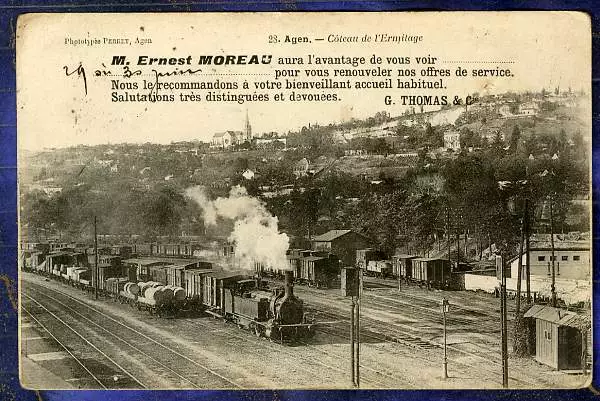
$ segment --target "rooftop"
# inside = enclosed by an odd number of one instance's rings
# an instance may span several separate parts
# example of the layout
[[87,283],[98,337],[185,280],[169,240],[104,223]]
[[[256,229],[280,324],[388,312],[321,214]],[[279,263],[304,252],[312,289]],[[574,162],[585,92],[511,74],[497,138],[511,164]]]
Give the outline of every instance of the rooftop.
[[231,279],[235,280],[244,279],[248,277],[248,276],[239,272],[225,271],[213,271],[215,272],[209,274],[209,276],[214,278],[217,279]]
[[395,258],[402,259],[411,259],[418,258],[417,255],[405,254],[397,254],[392,256]]
[[[555,249],[568,250],[590,250],[590,241],[588,233],[569,233],[567,234],[554,234],[554,245]],[[531,249],[540,250],[547,249],[551,249],[551,238],[550,234],[536,234],[531,236],[530,243]]]
[[565,310],[545,305],[533,305],[524,315],[525,318],[534,318],[550,322],[562,326],[567,326],[582,330],[590,329],[591,321],[589,317]]
[[432,261],[443,260],[447,261],[448,259],[432,257],[430,258],[415,258],[412,260],[417,261],[422,261],[427,262]]
[[130,258],[132,259],[127,259],[122,262],[127,263],[128,263],[144,265],[161,264],[167,264],[169,263],[161,259],[147,258]]
[[351,232],[353,230],[330,230],[330,231],[312,238],[313,241],[318,241],[327,242],[332,241]]

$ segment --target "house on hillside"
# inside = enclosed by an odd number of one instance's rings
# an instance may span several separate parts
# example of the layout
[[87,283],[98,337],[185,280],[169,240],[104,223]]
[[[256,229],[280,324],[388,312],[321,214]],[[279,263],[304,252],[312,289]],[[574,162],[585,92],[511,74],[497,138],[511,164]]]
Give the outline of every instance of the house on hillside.
[[485,139],[490,142],[493,142],[499,133],[501,138],[503,142],[505,139],[505,133],[503,132],[503,128],[506,120],[496,119],[489,122],[485,124],[480,128],[479,133],[483,139]]
[[503,117],[509,117],[513,116],[510,105],[508,104],[502,104],[498,109],[498,113]]
[[307,159],[306,158],[302,158],[302,159],[295,163],[293,168],[293,172],[296,178],[298,178],[305,177],[308,173],[309,163]]
[[444,133],[444,148],[450,150],[455,151],[459,151],[460,149],[460,132],[456,130],[452,129],[445,132]]
[[287,139],[282,137],[269,137],[267,138],[254,138],[253,141],[256,148],[261,149],[285,149],[286,145]]
[[534,116],[538,114],[539,110],[539,107],[537,103],[533,102],[524,102],[526,103],[522,103],[519,107],[519,113],[522,115],[530,115]]
[[323,234],[316,236],[311,239],[311,250],[318,251],[329,252],[337,255],[342,262],[344,266],[354,266],[356,261],[356,250],[369,248],[373,245],[371,240],[363,235],[350,230],[331,230]]
[[243,178],[244,178],[247,180],[251,180],[255,177],[255,173],[251,170],[250,169],[246,169],[242,174]]

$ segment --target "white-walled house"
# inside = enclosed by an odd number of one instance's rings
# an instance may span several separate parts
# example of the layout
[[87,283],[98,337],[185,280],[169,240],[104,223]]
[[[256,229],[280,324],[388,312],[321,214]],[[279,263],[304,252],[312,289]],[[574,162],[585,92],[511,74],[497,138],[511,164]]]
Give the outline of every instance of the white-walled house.
[[[573,234],[554,234],[554,261],[556,277],[564,279],[583,280],[589,279],[591,275],[591,251],[589,240],[576,238]],[[552,273],[552,250],[549,234],[543,235],[532,236],[530,247],[530,272],[531,276],[536,276],[549,277]],[[517,279],[518,272],[519,258],[515,257],[510,261],[511,277]],[[525,252],[522,258],[522,277],[525,278]]]

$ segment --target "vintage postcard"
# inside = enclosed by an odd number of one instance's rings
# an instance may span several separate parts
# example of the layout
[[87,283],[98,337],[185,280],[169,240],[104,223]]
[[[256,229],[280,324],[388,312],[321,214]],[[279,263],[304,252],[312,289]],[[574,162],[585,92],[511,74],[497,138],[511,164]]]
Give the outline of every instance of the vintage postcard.
[[588,14],[571,12],[456,12],[338,13],[80,14],[26,14],[19,17],[17,33],[17,82],[20,267],[20,376],[23,387],[34,389],[331,389],[580,388],[591,381],[591,30]]

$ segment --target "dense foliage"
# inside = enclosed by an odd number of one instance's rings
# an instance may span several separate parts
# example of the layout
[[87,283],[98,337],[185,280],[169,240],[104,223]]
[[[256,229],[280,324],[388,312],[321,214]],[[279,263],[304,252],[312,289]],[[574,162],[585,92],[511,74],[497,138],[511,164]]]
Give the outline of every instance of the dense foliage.
[[[453,235],[466,233],[481,243],[497,243],[512,247],[519,236],[519,226],[525,198],[530,202],[535,231],[549,232],[548,202],[554,203],[555,231],[589,230],[587,211],[572,203],[572,199],[589,193],[589,155],[581,132],[548,132],[542,123],[529,120],[522,124],[511,125],[508,137],[505,141],[499,131],[489,140],[483,140],[480,134],[467,128],[460,131],[461,152],[457,155],[431,152],[443,145],[443,127],[427,124],[421,127],[398,126],[394,132],[396,142],[381,138],[357,138],[344,146],[377,155],[374,176],[368,177],[363,167],[340,163],[344,148],[334,143],[331,125],[306,127],[289,138],[299,146],[286,150],[253,150],[218,153],[191,152],[187,149],[195,145],[123,145],[73,148],[32,156],[32,165],[42,166],[32,170],[28,180],[59,186],[62,191],[49,194],[34,186],[21,194],[21,219],[30,233],[70,236],[74,238],[89,237],[94,216],[98,216],[100,233],[139,234],[148,238],[206,233],[199,207],[184,196],[185,189],[194,185],[204,185],[212,197],[226,195],[231,185],[244,185],[252,196],[261,196],[284,230],[299,238],[331,229],[349,228],[370,236],[388,253],[402,247],[423,254]],[[392,154],[397,144],[418,153],[418,158],[400,169]],[[369,127],[391,121],[387,113],[379,113],[368,121],[347,123],[347,129]],[[302,159],[307,159],[316,170],[298,175],[294,169]],[[250,169],[256,175],[249,180],[241,174]],[[489,112],[478,118],[493,118]],[[469,122],[477,115],[464,116]],[[106,165],[119,167],[113,172]],[[102,166],[100,159],[110,159]]]

